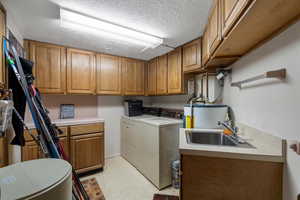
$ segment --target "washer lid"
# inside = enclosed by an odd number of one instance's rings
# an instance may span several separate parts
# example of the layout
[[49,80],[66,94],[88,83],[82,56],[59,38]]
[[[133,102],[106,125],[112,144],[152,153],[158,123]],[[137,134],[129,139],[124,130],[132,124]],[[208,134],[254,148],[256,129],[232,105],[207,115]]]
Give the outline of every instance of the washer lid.
[[[198,107],[211,108],[215,108],[218,107],[216,108],[223,107],[229,107],[227,105],[219,104],[192,104],[193,107]],[[191,107],[191,104],[185,104],[184,107]]]
[[37,160],[27,161],[8,166],[0,169],[0,181],[1,199],[14,199],[25,198],[44,191],[52,187],[56,184],[60,182],[71,174],[72,169],[71,165],[67,162],[63,160],[59,159],[39,159]]

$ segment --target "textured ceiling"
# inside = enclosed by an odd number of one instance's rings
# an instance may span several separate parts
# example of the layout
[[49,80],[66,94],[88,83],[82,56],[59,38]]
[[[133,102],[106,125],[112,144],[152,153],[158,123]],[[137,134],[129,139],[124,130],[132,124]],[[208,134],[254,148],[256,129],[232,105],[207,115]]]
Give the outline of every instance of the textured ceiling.
[[78,30],[67,29],[60,26],[59,15],[59,7],[67,8],[82,13],[129,27],[164,38],[164,43],[168,45],[176,47],[200,36],[202,33],[207,20],[209,9],[213,0],[7,0],[7,3],[16,23],[24,37],[24,38],[49,42],[75,47],[118,55],[148,60],[149,59],[170,51],[170,49],[165,47],[160,47],[142,52],[143,47],[122,42],[107,38],[104,38]]

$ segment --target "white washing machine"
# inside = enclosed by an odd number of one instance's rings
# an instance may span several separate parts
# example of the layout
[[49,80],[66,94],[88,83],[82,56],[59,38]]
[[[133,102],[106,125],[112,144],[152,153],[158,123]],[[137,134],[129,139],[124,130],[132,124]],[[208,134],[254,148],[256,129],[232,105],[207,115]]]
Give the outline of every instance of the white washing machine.
[[31,200],[53,200],[51,199],[60,200],[72,200],[72,169],[71,165],[67,162],[63,160],[59,159],[39,159],[37,160],[27,161],[8,166],[0,169],[0,200],[30,199]]

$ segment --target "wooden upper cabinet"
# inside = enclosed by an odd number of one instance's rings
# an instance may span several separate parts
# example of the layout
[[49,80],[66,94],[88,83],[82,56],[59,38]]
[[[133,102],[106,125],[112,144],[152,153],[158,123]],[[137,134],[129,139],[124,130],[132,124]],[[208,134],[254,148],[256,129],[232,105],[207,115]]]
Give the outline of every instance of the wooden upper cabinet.
[[221,10],[220,8],[221,4],[221,0],[215,0],[214,3],[213,7],[211,11],[211,15],[210,15],[207,27],[208,31],[208,39],[209,55],[210,55],[214,52],[221,42],[222,40],[222,35],[221,30],[222,32],[221,17]]
[[122,71],[123,87],[124,95],[144,95],[145,91],[145,73],[145,64],[143,61],[135,60],[136,59],[123,58],[122,61],[122,67],[123,73]]
[[240,57],[244,55],[253,49],[261,46],[264,42],[268,41],[273,37],[284,30],[299,19],[300,13],[300,5],[299,0],[256,0],[222,0],[221,7],[223,11],[223,34],[224,38],[221,44],[214,53],[213,59],[225,58]]
[[178,94],[183,92],[183,84],[182,57],[182,50],[181,48],[177,48],[168,54],[168,94]]
[[150,95],[156,95],[157,87],[157,79],[156,81],[157,75],[157,58],[154,59],[150,61],[149,62],[147,70],[148,70],[147,77],[148,82],[147,83],[147,94]]
[[201,68],[201,39],[197,39],[183,46],[182,50],[183,52],[183,71],[186,72],[193,71]]
[[205,66],[207,63],[209,59],[209,48],[208,44],[209,46],[208,37],[208,31],[207,27],[204,31],[202,38],[202,66]]
[[6,79],[5,78],[5,58],[3,52],[3,42],[2,37],[5,36],[6,36],[6,14],[5,10],[4,10],[0,8],[0,34],[1,38],[0,43],[0,83],[4,84]]
[[97,94],[114,95],[121,95],[121,69],[120,58],[116,56],[107,55],[101,54],[97,54]]
[[222,26],[222,34],[224,38],[226,35],[231,29],[237,21],[246,7],[252,0],[221,0],[221,4],[222,20],[221,18]]
[[135,60],[131,59],[124,58],[123,60],[122,58],[122,67],[123,73],[122,71],[123,78],[122,76],[123,80],[124,94],[127,95],[135,95],[136,93],[136,71],[135,73],[136,64]]
[[68,48],[67,51],[67,92],[73,94],[94,94],[95,92],[95,79],[96,75],[95,70],[95,53],[89,51],[85,51],[76,49]]
[[156,79],[157,83],[157,95],[164,95],[168,93],[168,58],[167,54],[162,56],[161,56],[157,58],[157,75]]
[[144,95],[145,91],[145,62],[143,61],[136,61],[136,71],[135,69],[136,73],[136,94],[139,95]]
[[29,50],[30,48],[29,54],[30,60],[34,61],[35,67],[33,67],[35,79],[35,84],[39,89],[42,93],[55,94],[61,94],[66,93],[66,49],[63,47],[55,45],[45,43],[29,41]]

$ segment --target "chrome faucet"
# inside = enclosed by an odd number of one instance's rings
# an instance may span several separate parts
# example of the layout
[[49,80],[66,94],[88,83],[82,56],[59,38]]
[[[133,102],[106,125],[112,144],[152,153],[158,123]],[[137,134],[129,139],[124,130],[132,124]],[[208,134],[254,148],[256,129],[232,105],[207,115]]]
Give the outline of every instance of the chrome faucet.
[[230,121],[223,121],[225,122],[218,121],[218,126],[222,126],[228,129],[232,132],[232,137],[238,141],[239,139],[238,134],[237,136],[238,131],[238,127],[233,127],[230,125],[229,124]]

